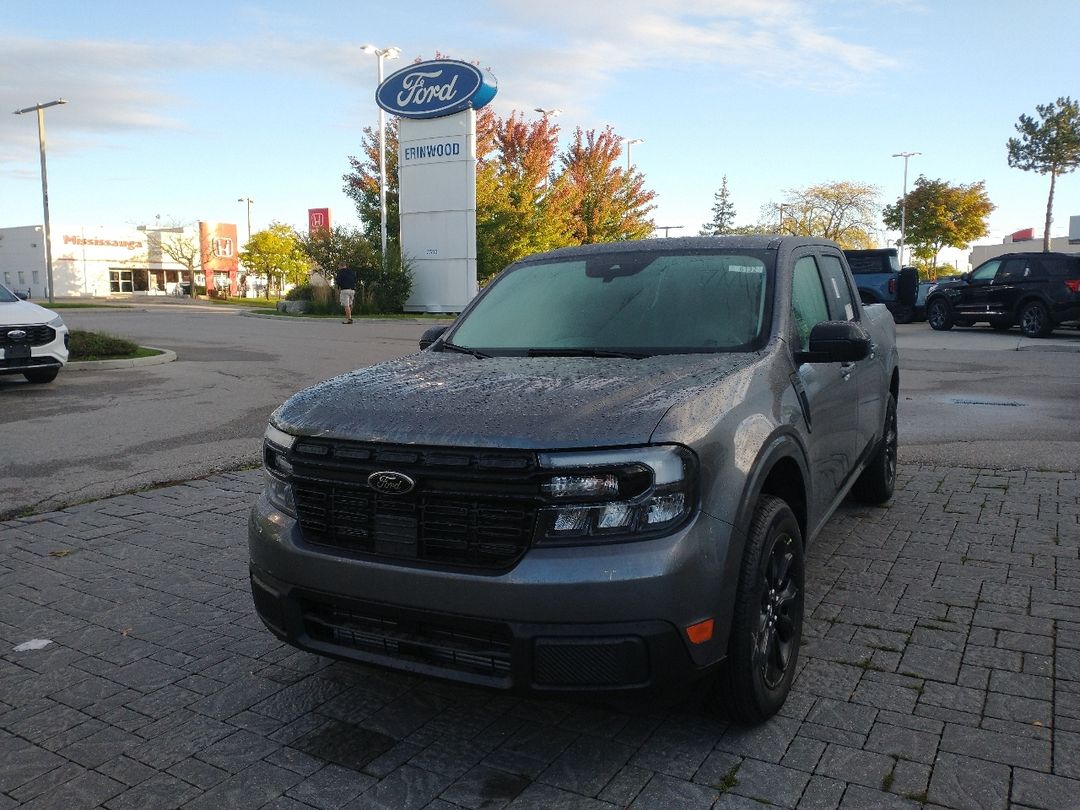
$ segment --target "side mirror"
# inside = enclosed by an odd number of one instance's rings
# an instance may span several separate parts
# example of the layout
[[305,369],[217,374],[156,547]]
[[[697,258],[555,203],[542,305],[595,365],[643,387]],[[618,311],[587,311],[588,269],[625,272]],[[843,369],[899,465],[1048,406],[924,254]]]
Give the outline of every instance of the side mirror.
[[18,291],[13,291],[16,297],[22,300],[28,300],[29,296],[28,292]]
[[421,350],[426,349],[434,343],[449,327],[448,325],[441,325],[428,328],[423,334],[419,341],[419,346]]
[[968,272],[961,275],[960,278],[963,282],[970,283],[972,279],[972,272]]
[[796,353],[797,363],[822,363],[851,362],[864,359],[870,354],[871,340],[867,332],[857,323],[849,321],[829,321],[819,323],[813,327],[810,334],[808,351]]

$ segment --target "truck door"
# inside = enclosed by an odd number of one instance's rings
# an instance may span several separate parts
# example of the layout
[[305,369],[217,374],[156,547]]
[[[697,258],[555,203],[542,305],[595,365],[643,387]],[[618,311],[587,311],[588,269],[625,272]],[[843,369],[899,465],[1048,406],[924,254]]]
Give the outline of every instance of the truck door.
[[1002,262],[1000,259],[992,259],[979,266],[970,274],[967,284],[961,285],[958,289],[959,296],[953,303],[956,318],[960,319],[967,318],[977,320],[985,320],[993,296],[992,283]]
[[1034,257],[1013,257],[1003,261],[999,267],[987,295],[988,310],[991,314],[1015,317],[1017,306],[1022,296],[1030,290],[1038,288],[1044,282],[1046,275],[1041,261]]
[[[808,452],[812,475],[811,490],[808,494],[809,505],[812,509],[811,526],[829,506],[844,483],[856,460],[858,401],[858,384],[855,363],[804,363],[798,366],[793,383],[801,387],[808,432]],[[820,269],[816,257],[804,254],[796,260],[793,268],[792,311],[800,350],[808,349],[810,331],[817,323],[834,319],[831,314],[835,309],[830,299],[838,299],[840,294]],[[852,309],[850,290],[845,280],[843,290],[847,293],[848,307]]]

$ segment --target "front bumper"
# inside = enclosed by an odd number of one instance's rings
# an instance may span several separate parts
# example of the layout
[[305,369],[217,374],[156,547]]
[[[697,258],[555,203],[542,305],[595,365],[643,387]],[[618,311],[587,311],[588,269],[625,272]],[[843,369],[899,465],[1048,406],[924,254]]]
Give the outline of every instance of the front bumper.
[[[390,564],[305,545],[296,521],[275,509],[261,496],[250,513],[251,587],[258,615],[280,639],[311,652],[521,693],[666,694],[706,673],[724,657],[736,578],[731,561],[742,553],[730,527],[702,513],[676,534],[664,538],[605,546],[532,548],[511,571],[494,575]],[[691,645],[684,628],[708,618],[715,620],[712,640]]]
[[[10,374],[21,373],[28,370],[37,370],[51,368],[61,368],[68,362],[69,354],[68,346],[69,332],[65,326],[55,330],[53,339],[41,345],[15,345],[8,343],[0,346],[0,374]],[[0,326],[0,331],[27,327],[17,326]]]

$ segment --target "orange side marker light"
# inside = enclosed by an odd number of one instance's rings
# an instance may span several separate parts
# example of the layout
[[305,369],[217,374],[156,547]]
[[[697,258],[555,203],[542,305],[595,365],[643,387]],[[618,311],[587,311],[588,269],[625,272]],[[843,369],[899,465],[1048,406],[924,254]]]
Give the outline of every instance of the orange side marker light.
[[686,632],[687,636],[691,643],[696,644],[702,644],[712,639],[714,627],[714,620],[710,618],[687,627]]

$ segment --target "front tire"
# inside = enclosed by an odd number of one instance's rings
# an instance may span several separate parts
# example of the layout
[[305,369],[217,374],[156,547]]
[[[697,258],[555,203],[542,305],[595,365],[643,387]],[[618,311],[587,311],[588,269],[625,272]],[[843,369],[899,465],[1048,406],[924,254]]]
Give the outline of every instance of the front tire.
[[913,307],[907,306],[899,306],[892,312],[895,324],[909,324],[915,319],[915,311]]
[[55,368],[36,369],[23,371],[23,375],[29,383],[36,384],[46,384],[51,382],[58,376],[59,368]]
[[798,521],[784,500],[770,495],[760,495],[753,517],[742,561],[727,657],[715,683],[711,701],[725,716],[739,723],[757,724],[774,715],[783,705],[794,679],[802,629],[804,602],[804,565],[803,542]]
[[1024,306],[1020,313],[1020,327],[1023,334],[1028,337],[1037,338],[1042,338],[1050,336],[1053,330],[1053,324],[1047,307],[1041,301],[1031,301]]
[[931,328],[937,331],[946,331],[951,330],[954,324],[954,317],[950,306],[943,298],[936,298],[929,303],[927,309],[927,318]]
[[860,502],[876,504],[884,503],[892,497],[895,487],[897,467],[897,449],[898,441],[897,418],[897,409],[894,397],[890,394],[888,398],[882,441],[869,463],[853,486],[852,491],[853,497]]

